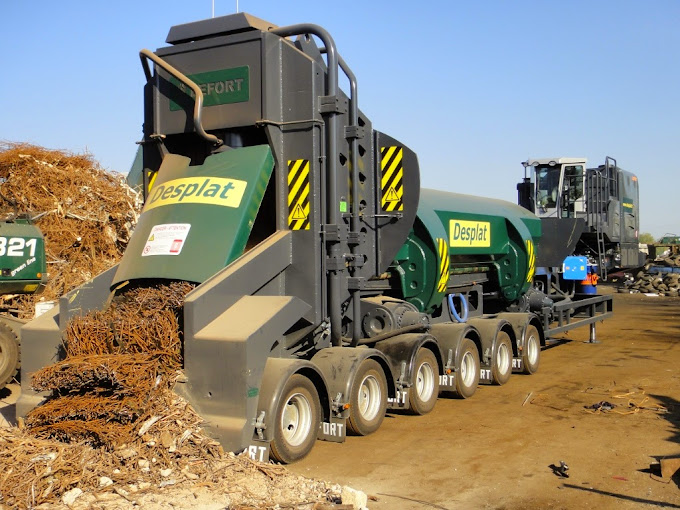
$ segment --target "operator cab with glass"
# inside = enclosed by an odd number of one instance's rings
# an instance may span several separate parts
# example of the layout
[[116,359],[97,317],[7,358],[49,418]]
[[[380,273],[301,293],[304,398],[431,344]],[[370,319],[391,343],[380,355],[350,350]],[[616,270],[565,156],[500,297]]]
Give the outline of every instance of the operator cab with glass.
[[523,162],[525,169],[525,176],[531,184],[528,191],[528,198],[531,205],[530,210],[540,217],[571,218],[584,216],[585,210],[584,186],[585,178],[585,159],[573,158],[560,158],[556,159],[536,159]]

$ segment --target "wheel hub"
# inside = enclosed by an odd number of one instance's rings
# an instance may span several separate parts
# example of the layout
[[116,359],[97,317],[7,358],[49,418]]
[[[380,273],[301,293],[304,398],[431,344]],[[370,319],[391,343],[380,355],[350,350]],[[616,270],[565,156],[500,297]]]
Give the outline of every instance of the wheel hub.
[[381,399],[380,390],[380,385],[374,376],[368,376],[363,379],[358,396],[358,405],[361,416],[367,420],[372,420],[377,415],[380,408]]
[[311,405],[304,395],[297,393],[290,397],[284,408],[281,418],[281,427],[283,435],[287,442],[293,446],[298,446],[303,443],[308,436],[312,420],[312,410]]
[[423,363],[419,368],[416,379],[416,390],[419,396],[422,400],[426,401],[431,397],[434,390],[435,381],[434,380],[434,371],[429,363]]

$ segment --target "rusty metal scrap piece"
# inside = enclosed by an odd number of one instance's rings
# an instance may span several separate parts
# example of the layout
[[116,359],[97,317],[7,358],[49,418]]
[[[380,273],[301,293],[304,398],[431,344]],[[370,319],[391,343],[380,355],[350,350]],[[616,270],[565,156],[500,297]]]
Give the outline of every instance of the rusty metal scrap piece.
[[70,420],[86,420],[107,419],[126,424],[135,420],[143,411],[145,402],[140,402],[136,399],[131,397],[103,399],[90,395],[61,397],[50,401],[34,410],[27,424],[32,429],[45,424]]
[[38,391],[59,391],[63,393],[86,392],[104,393],[120,395],[125,395],[150,392],[153,388],[160,368],[157,358],[150,354],[107,354],[103,355],[76,356],[46,367],[33,374],[32,381],[32,388]]

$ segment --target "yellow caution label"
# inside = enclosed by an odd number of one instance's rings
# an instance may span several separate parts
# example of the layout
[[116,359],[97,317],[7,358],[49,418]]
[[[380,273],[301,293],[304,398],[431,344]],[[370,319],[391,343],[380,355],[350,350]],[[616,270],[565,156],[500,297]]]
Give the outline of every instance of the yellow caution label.
[[291,230],[310,230],[310,225],[309,217],[310,211],[310,167],[309,160],[301,160],[288,160],[288,225]]
[[449,245],[452,247],[490,247],[491,243],[491,239],[490,222],[485,222],[471,221],[452,219],[449,222]]
[[437,291],[443,293],[446,291],[450,273],[450,267],[449,249],[445,239],[441,238],[437,238],[439,263],[439,278],[437,287]]
[[381,204],[382,210],[386,212],[397,211],[403,211],[403,147],[393,146],[391,147],[380,147],[381,159],[380,163],[381,167]]
[[528,259],[527,282],[532,282],[535,272],[536,257],[534,244],[533,244],[532,240],[527,240],[526,243]]
[[177,179],[154,185],[144,207],[144,212],[160,206],[184,204],[190,203],[195,204],[205,204],[237,208],[239,207],[247,185],[246,181],[225,178],[211,177],[191,177]]

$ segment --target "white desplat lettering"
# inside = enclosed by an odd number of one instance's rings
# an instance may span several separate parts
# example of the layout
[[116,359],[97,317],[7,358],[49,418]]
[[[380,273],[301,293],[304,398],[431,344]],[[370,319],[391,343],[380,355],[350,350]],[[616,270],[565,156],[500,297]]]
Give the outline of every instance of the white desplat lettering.
[[481,369],[480,370],[480,379],[485,380],[491,380],[491,370],[489,369],[483,368]]
[[515,369],[522,369],[522,359],[520,358],[513,358],[512,361],[512,368]]

